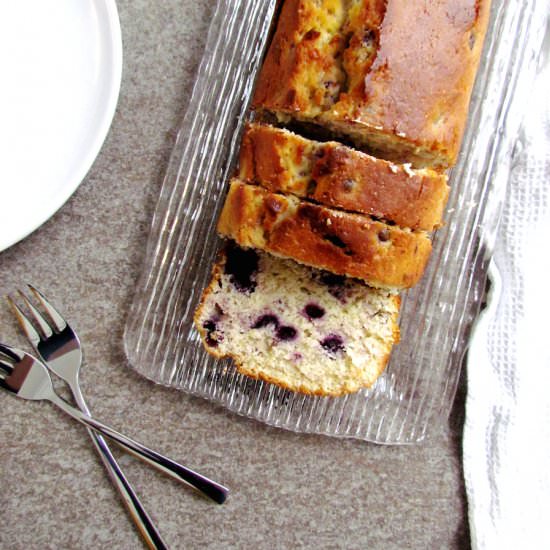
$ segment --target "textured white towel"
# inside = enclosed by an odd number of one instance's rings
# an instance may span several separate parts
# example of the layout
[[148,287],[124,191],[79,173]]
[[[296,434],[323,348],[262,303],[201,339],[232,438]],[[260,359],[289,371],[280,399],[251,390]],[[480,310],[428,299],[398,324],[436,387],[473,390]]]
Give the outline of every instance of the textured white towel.
[[523,145],[515,160],[494,257],[497,274],[491,305],[481,317],[471,344],[468,361],[468,388],[464,437],[464,466],[473,549],[550,549],[550,289],[550,142],[550,75],[546,70],[541,73],[524,106]]

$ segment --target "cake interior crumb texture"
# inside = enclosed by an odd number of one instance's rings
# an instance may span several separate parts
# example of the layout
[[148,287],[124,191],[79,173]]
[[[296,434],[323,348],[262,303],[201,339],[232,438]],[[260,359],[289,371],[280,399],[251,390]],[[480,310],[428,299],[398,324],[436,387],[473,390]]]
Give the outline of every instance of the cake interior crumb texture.
[[358,281],[300,265],[290,260],[280,259],[264,253],[229,245],[215,266],[211,284],[205,291],[195,317],[196,326],[208,351],[218,357],[232,357],[239,371],[249,376],[273,383],[290,390],[310,394],[338,396],[371,386],[386,366],[392,346],[399,338],[397,319],[400,301],[398,296],[389,292],[370,288]]

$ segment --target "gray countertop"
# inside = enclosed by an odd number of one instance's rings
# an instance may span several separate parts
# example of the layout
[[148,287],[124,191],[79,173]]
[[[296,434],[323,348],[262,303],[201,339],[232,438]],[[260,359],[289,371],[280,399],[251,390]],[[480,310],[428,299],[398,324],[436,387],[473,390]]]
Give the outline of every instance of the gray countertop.
[[[29,281],[43,289],[77,329],[85,346],[86,363],[80,375],[83,389],[95,416],[230,487],[233,493],[223,507],[211,503],[118,451],[117,455],[170,548],[249,548],[463,548],[469,546],[460,447],[464,403],[461,389],[450,420],[441,434],[422,447],[380,447],[357,441],[294,434],[236,416],[204,400],[152,384],[133,372],[122,351],[122,332],[137,277],[140,272],[149,225],[177,125],[183,116],[203,47],[213,0],[171,0],[160,2],[118,0],[124,50],[122,87],[115,119],[101,153],[79,189],[52,219],[23,241],[0,254],[0,296]],[[140,539],[109,482],[84,430],[47,403],[29,403],[2,394],[0,428],[0,507],[3,516],[0,547],[9,549],[80,548],[140,548]],[[4,302],[0,304],[0,340],[26,346]]]

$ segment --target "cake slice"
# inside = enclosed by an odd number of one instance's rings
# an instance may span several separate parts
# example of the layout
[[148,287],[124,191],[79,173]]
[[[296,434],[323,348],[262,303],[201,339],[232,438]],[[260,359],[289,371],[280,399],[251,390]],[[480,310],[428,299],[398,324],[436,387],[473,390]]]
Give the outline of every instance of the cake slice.
[[[489,14],[490,0],[425,1],[421,0],[285,0],[278,25],[259,78],[253,102],[254,109],[269,111],[282,120],[295,119],[321,125],[384,158],[412,163],[416,166],[452,166],[456,161],[466,123],[470,97],[480,57]],[[336,15],[329,21],[318,14],[319,8]]]
[[283,129],[264,124],[249,124],[245,130],[240,152],[239,177],[244,181],[260,185],[274,192],[290,193],[329,206],[365,214],[413,229],[433,230],[441,225],[443,212],[449,193],[447,176],[430,169],[414,170],[407,164],[397,164],[373,157],[335,142],[321,142],[310,140]]
[[338,396],[371,386],[385,368],[393,345],[399,338],[397,320],[400,297],[385,291],[369,288],[360,282],[336,276],[263,253],[230,246],[214,266],[212,281],[203,294],[201,303],[195,314],[195,323],[207,351],[218,357],[232,357],[238,370],[245,375],[272,383],[292,391],[327,396]]
[[410,288],[420,279],[431,252],[431,242],[426,232],[407,229],[377,221],[363,215],[340,211],[299,199],[295,196],[272,193],[265,189],[233,178],[218,223],[218,231],[221,235],[232,239],[245,248],[256,248],[340,275],[361,279],[371,286],[392,289]]

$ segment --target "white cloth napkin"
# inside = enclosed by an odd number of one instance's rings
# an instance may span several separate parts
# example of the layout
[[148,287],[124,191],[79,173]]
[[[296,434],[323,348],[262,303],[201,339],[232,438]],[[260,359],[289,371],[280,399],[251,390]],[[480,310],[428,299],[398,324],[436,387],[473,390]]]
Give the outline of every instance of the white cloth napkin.
[[550,113],[548,70],[540,74],[524,107],[523,146],[512,173],[493,260],[498,272],[493,283],[493,298],[489,307],[480,318],[470,348],[467,367],[468,387],[463,445],[463,456],[472,545],[473,549],[550,549],[550,285]]

